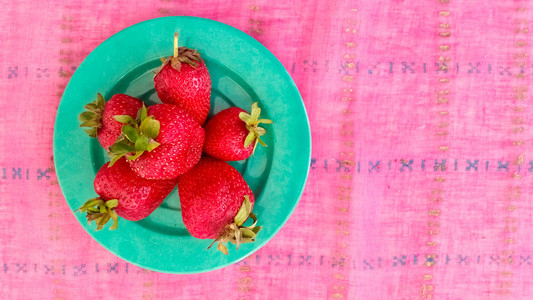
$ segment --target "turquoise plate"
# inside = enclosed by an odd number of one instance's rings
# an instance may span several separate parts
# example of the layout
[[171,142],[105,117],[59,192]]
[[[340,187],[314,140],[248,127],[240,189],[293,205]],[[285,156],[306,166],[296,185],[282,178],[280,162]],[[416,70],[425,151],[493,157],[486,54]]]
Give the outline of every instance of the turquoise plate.
[[177,188],[170,194],[162,205],[146,219],[136,222],[119,219],[119,229],[112,231],[106,228],[97,232],[94,222],[89,225],[81,212],[74,214],[86,231],[101,245],[122,259],[144,268],[156,271],[181,274],[205,272],[225,267],[242,259],[260,248],[274,236],[286,222],[300,199],[308,175],[311,148],[310,131],[304,104],[296,86],[280,62],[264,46],[248,35],[230,26],[211,20],[193,17],[164,17],[143,22],[122,30],[98,46],[83,62],[72,77],[62,97],[56,118],[54,136],[54,159],[58,179],[65,198],[73,212],[87,200],[96,196],[93,186],[95,175],[108,158],[96,139],[90,139],[79,125],[78,117],[85,104],[95,99],[99,91],[108,100],[114,93],[125,93],[142,99],[148,104],[160,103],[153,85],[153,71],[160,66],[160,58],[172,55],[174,32],[180,31],[179,44],[199,51],[206,62],[212,79],[211,116],[228,107],[237,106],[249,111],[253,102],[258,101],[264,118],[273,119],[274,125],[264,125],[268,132],[264,139],[267,148],[259,146],[254,156],[246,160],[231,163],[244,177],[257,197],[254,209],[263,228],[255,243],[241,245],[237,251],[234,245],[229,245],[229,255],[225,256],[214,247],[206,251],[211,241],[192,238],[183,225]]

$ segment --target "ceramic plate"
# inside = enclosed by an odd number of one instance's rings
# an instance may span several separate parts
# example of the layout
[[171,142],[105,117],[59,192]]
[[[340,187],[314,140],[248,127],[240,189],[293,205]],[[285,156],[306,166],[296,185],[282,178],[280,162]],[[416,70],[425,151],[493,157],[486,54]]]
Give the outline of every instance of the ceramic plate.
[[229,255],[225,256],[214,247],[206,251],[211,241],[192,238],[183,225],[177,188],[167,197],[163,204],[144,220],[133,222],[119,218],[119,229],[112,231],[106,228],[97,232],[94,222],[89,225],[82,213],[75,213],[76,218],[88,233],[101,245],[124,260],[150,270],[172,273],[197,273],[218,269],[239,261],[260,248],[280,230],[294,210],[301,195],[308,175],[311,147],[309,124],[303,102],[296,86],[280,62],[261,44],[243,32],[219,22],[195,17],[166,17],[146,21],[127,28],[112,36],[95,49],[76,70],[64,92],[57,114],[54,135],[54,158],[57,175],[65,198],[73,212],[87,200],[96,196],[93,186],[95,175],[108,158],[96,139],[91,139],[79,125],[78,116],[83,110],[84,105],[94,100],[99,91],[107,100],[115,93],[124,93],[141,99],[148,104],[160,103],[153,85],[154,70],[160,66],[160,58],[172,55],[174,32],[180,32],[179,44],[199,51],[206,62],[212,81],[212,89],[210,117],[228,107],[237,106],[249,111],[253,102],[257,101],[262,109],[262,117],[273,120],[275,124],[263,126],[269,131],[264,138],[267,148],[259,146],[254,156],[246,160],[230,163],[241,173],[252,189],[256,198],[254,209],[262,229],[255,243],[243,244],[237,251],[234,245],[229,244]]

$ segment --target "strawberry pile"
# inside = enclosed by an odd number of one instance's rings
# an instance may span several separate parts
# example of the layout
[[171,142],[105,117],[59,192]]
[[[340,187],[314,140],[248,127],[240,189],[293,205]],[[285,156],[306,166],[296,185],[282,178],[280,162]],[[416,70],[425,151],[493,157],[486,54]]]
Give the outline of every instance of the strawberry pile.
[[[113,95],[107,102],[99,93],[96,100],[86,105],[79,118],[88,135],[96,138],[109,155],[110,161],[102,166],[94,179],[94,189],[98,196],[87,201],[78,210],[85,214],[89,223],[95,221],[98,231],[112,219],[111,229],[118,228],[118,216],[134,222],[147,217],[157,208],[177,185],[180,198],[182,217],[184,224],[192,236],[201,239],[213,239],[212,245],[218,242],[217,249],[228,255],[227,242],[237,244],[253,242],[261,227],[256,225],[257,218],[252,211],[255,200],[253,193],[239,172],[226,162],[246,159],[253,154],[258,144],[266,146],[260,137],[267,132],[260,124],[272,124],[271,120],[259,118],[261,110],[255,102],[249,113],[239,107],[225,109],[207,121],[210,109],[211,79],[205,63],[197,51],[184,47],[177,47],[177,33],[174,38],[174,55],[162,60],[162,65],[154,77],[154,86],[161,103],[147,107],[141,99],[122,94]],[[249,217],[254,221],[251,226],[243,226]]]

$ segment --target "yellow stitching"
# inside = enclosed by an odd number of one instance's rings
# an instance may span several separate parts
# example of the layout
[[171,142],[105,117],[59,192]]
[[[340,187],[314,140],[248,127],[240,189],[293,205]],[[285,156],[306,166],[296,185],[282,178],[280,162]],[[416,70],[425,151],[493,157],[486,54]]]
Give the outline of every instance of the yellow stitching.
[[343,76],[343,80],[347,82],[350,82],[354,80],[354,77],[352,76],[345,75],[347,76]]
[[439,216],[441,213],[440,209],[431,209],[429,210],[428,211],[428,215],[433,216]]

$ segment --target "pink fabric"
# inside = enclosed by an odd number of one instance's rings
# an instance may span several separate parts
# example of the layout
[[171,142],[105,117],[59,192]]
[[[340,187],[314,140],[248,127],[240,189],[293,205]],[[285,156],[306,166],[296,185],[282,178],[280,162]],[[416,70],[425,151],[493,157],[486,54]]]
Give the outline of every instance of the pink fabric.
[[[0,113],[0,293],[4,299],[99,299],[102,295],[110,299],[430,299],[528,299],[533,292],[532,200],[531,196],[533,164],[532,139],[532,22],[533,6],[531,1],[434,0],[430,1],[263,1],[126,1],[19,1],[4,2],[0,25],[0,98],[3,104]],[[88,237],[65,204],[52,167],[52,136],[55,113],[63,90],[75,68],[92,49],[117,31],[144,20],[167,15],[193,15],[219,20],[251,34],[273,52],[292,75],[301,92],[309,114],[314,142],[309,180],[302,199],[293,216],[277,236],[261,250],[236,265],[205,274],[182,276],[149,272],[120,260]]]

